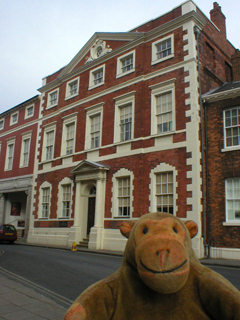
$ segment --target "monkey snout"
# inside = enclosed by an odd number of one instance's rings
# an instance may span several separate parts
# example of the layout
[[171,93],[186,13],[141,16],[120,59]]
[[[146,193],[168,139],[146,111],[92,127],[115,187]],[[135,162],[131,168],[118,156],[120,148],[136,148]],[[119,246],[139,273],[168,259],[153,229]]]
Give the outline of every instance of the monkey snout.
[[170,250],[169,249],[166,249],[162,250],[158,250],[156,253],[156,254],[159,259],[160,267],[163,268],[164,268],[165,265],[170,253]]

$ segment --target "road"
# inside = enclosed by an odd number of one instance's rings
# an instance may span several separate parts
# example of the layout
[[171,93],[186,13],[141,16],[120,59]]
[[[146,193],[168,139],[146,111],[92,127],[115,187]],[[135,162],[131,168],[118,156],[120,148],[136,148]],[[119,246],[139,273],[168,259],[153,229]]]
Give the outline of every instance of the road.
[[[0,244],[0,270],[4,269],[14,274],[30,281],[35,284],[72,301],[76,299],[80,293],[93,283],[111,274],[121,266],[122,257],[99,254],[95,254],[56,249],[19,245]],[[240,290],[240,269],[227,268],[223,267],[211,267],[224,276]]]
[[110,256],[99,254],[91,254],[87,253],[73,252],[66,250],[52,249],[48,248],[18,245],[0,244],[0,250],[5,251],[0,257],[0,267],[1,267],[36,284],[41,286],[71,300],[75,300],[82,291],[92,284],[116,271],[120,267],[122,258],[120,257]]

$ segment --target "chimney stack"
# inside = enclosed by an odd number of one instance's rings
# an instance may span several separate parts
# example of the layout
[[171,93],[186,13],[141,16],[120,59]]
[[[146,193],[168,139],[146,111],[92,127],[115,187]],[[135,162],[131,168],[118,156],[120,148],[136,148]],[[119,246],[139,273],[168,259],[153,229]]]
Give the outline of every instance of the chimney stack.
[[226,19],[224,15],[221,10],[221,6],[216,2],[213,3],[213,8],[210,12],[210,18],[211,20],[220,30],[225,39],[226,39],[226,26],[225,21]]

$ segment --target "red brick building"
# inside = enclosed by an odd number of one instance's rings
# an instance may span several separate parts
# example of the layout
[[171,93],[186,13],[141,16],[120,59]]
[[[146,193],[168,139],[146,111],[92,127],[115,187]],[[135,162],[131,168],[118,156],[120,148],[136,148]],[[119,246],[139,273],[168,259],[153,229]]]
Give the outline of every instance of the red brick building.
[[240,53],[237,49],[232,58],[232,62],[233,82],[227,82],[211,91],[203,95],[204,106],[206,114],[206,128],[207,132],[206,149],[206,170],[207,174],[206,185],[207,240],[210,250],[209,254],[213,257],[220,257],[229,258],[240,257],[240,137],[240,133],[239,129],[240,125]]
[[33,212],[28,238],[29,242],[59,244],[71,246],[73,241],[79,242],[89,238],[89,248],[122,250],[126,244],[117,227],[127,219],[133,220],[150,211],[168,211],[184,219],[191,219],[197,222],[200,231],[192,243],[199,257],[203,255],[203,247],[206,243],[205,208],[202,204],[202,160],[200,126],[202,115],[199,97],[198,66],[198,55],[200,63],[201,93],[207,92],[225,83],[231,76],[232,63],[231,58],[236,49],[226,40],[225,18],[216,2],[210,12],[210,21],[192,1],[187,1],[180,6],[165,14],[126,33],[96,33],[69,63],[66,67],[44,79],[41,89],[41,106],[37,147],[36,169],[34,173]]
[[38,129],[39,109],[40,103],[38,95],[28,100],[1,114],[0,117],[0,188],[0,223],[12,223],[19,231],[19,236],[26,235],[29,228],[29,222],[31,210],[33,180],[33,176],[35,161],[37,134]]
[[[65,68],[45,78],[39,90],[41,94],[0,115],[0,189],[1,194],[0,211],[0,222],[12,222],[20,229],[25,230],[29,242],[70,246],[75,242],[85,242],[90,248],[99,249],[123,250],[126,242],[117,229],[124,219],[135,220],[149,211],[167,211],[185,220],[194,220],[199,226],[199,233],[193,240],[193,247],[199,257],[204,255],[204,247],[214,247],[210,251],[214,253],[215,248],[226,248],[233,258],[239,253],[239,235],[238,210],[228,212],[225,220],[224,203],[233,204],[229,198],[224,199],[224,184],[233,183],[238,175],[237,145],[225,147],[223,131],[226,98],[219,107],[212,98],[219,94],[216,90],[227,82],[238,81],[233,77],[238,66],[234,55],[235,49],[226,38],[225,18],[219,5],[215,3],[208,19],[192,1],[186,1],[178,7],[167,13],[128,32],[112,33],[95,33]],[[238,111],[239,99],[231,96],[226,107]],[[207,104],[213,101],[213,105],[206,107],[199,95],[209,92],[204,98]],[[204,134],[206,116],[207,140]],[[215,151],[219,162],[214,164]],[[230,159],[227,155],[231,153],[235,156]],[[226,241],[221,241],[227,232]],[[202,176],[202,170],[209,170]]]

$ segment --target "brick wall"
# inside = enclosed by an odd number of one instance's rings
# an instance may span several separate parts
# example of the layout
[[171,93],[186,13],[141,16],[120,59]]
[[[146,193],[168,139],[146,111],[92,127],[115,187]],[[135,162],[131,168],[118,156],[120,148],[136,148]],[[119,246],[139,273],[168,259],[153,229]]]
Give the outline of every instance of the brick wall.
[[209,231],[210,237],[209,241],[212,246],[217,247],[231,247],[240,248],[240,237],[239,226],[223,226],[223,224],[226,220],[225,213],[225,179],[227,178],[240,177],[240,150],[233,151],[221,152],[224,147],[223,126],[223,109],[240,105],[240,98],[236,98],[213,103],[207,106],[207,117],[208,139],[208,156],[209,178],[208,180],[209,184]]

